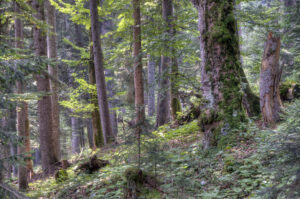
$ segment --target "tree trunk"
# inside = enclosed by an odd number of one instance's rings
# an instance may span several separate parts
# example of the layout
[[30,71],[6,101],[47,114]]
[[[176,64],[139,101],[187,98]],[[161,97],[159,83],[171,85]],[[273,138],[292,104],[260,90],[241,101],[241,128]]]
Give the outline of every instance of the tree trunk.
[[203,148],[206,149],[211,146],[216,145],[222,148],[234,140],[235,135],[232,135],[230,129],[239,127],[239,123],[245,119],[245,114],[242,107],[242,100],[240,70],[241,70],[239,55],[239,47],[236,29],[236,23],[234,15],[234,0],[221,1],[215,0],[191,0],[198,10],[200,37],[201,71],[202,94],[207,103],[200,117],[199,125],[204,133]]
[[111,123],[109,113],[110,115],[108,104],[106,85],[104,73],[104,64],[103,57],[100,40],[99,27],[97,4],[97,1],[93,0],[89,1],[90,5],[91,21],[91,25],[93,45],[94,60],[95,68],[96,85],[97,87],[98,101],[100,112],[102,128],[104,136],[104,143],[114,142],[115,138],[112,131]]
[[273,37],[271,32],[269,34],[265,45],[260,75],[260,106],[265,126],[274,127],[276,123],[281,119],[279,114],[282,110],[282,103],[280,97],[279,87],[282,71],[279,66],[280,48],[280,38]]
[[155,112],[155,62],[154,58],[150,55],[148,55],[148,114],[149,116],[153,116]]
[[[104,136],[102,130],[101,122],[98,103],[98,96],[92,93],[91,92],[90,97],[91,103],[93,103],[95,107],[95,108],[91,115],[92,119],[93,134],[94,140],[94,146],[92,147],[99,147],[97,148],[104,146]],[[93,50],[93,46],[90,46],[90,51],[89,70],[89,84],[94,85],[96,84],[95,72],[94,59]],[[90,42],[92,42],[92,36],[90,32]]]
[[135,99],[135,103],[136,115],[135,122],[136,128],[135,133],[138,141],[138,145],[139,167],[140,165],[140,155],[141,149],[140,142],[141,144],[140,138],[142,130],[142,125],[144,124],[145,116],[144,92],[143,81],[143,72],[142,57],[141,36],[141,26],[140,5],[140,0],[132,0],[133,10],[133,17],[134,21],[133,32],[133,59],[134,77]]
[[72,127],[72,135],[71,144],[72,152],[73,154],[78,153],[80,152],[81,138],[80,140],[81,136],[80,119],[76,117],[72,117],[71,119]]
[[[165,55],[161,55],[161,72],[159,84],[159,95],[158,99],[159,99],[157,107],[157,126],[160,126],[166,124],[170,119],[170,83],[169,78],[171,66],[171,58]],[[171,49],[169,45],[170,39],[172,32],[172,8],[173,10],[172,4],[172,0],[163,0],[162,3],[162,12],[163,18],[166,24],[166,31],[167,39],[164,43],[164,51],[170,53]]]
[[[54,150],[58,159],[60,159],[60,126],[59,111],[58,86],[56,82],[50,79],[50,84],[51,98],[52,108],[53,126],[54,146]],[[50,27],[47,34],[47,44],[48,58],[53,59],[51,60],[55,61],[57,57],[56,40],[56,19],[55,8],[50,4],[49,0],[45,0],[45,8],[47,12],[46,14],[47,16],[47,23]],[[48,71],[51,76],[56,79],[58,79],[58,76],[57,65],[48,65]]]
[[[179,72],[177,56],[176,48],[174,47],[172,47],[172,56],[171,63],[172,61],[171,74],[171,113],[173,121],[176,120],[178,111],[179,112],[181,112],[181,104],[179,99],[179,95],[178,91],[179,87],[178,81],[179,83]],[[175,14],[172,20],[172,37],[175,38],[176,34],[175,20],[176,14]],[[174,12],[176,11],[176,7],[174,4]]]
[[[16,109],[17,117],[17,128],[18,136],[22,138],[23,142],[22,145],[18,145],[17,152],[19,154],[24,154],[24,152],[29,153],[24,158],[26,162],[27,166],[25,165],[20,165],[18,168],[18,182],[19,190],[26,190],[28,187],[28,183],[27,179],[29,171],[32,171],[32,168],[30,152],[30,146],[29,127],[28,110],[28,106],[27,102],[23,101],[19,101]],[[23,48],[23,26],[22,22],[19,18],[15,18],[15,47],[20,49]],[[18,95],[24,93],[24,82],[18,81],[17,80],[16,86]],[[19,6],[17,2],[15,2],[15,11],[16,13],[20,13],[20,11]]]
[[92,119],[87,119],[86,122],[88,137],[88,141],[90,149],[94,149],[95,147],[94,139],[93,128]]
[[[54,140],[52,120],[52,111],[51,96],[45,95],[38,100],[38,113],[39,123],[40,145],[43,172],[46,174],[51,174],[54,170],[54,164],[59,160],[54,150]],[[47,56],[47,52],[46,45],[47,47],[45,33],[35,25],[33,31],[34,40],[34,44],[35,52],[37,56]],[[38,92],[48,93],[50,90],[50,85],[49,78],[45,76],[40,75],[36,75],[37,84],[37,88]],[[33,8],[36,12],[34,16],[37,20],[44,21],[45,19],[44,10],[44,6],[42,1],[34,0],[32,4]]]

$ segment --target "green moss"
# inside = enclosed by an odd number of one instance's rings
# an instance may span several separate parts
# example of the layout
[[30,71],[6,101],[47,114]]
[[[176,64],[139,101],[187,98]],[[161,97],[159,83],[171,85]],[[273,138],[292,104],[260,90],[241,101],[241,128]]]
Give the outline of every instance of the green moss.
[[55,179],[57,183],[60,183],[66,181],[68,178],[68,174],[66,170],[62,169],[61,169],[57,171],[55,175]]
[[181,109],[181,105],[179,99],[174,97],[173,99],[172,97],[171,106],[173,114],[175,114],[177,117],[177,112],[181,112],[182,110]]
[[134,167],[130,167],[125,170],[124,175],[127,181],[129,182],[133,182],[137,184],[142,184],[143,182],[143,173],[141,169]]

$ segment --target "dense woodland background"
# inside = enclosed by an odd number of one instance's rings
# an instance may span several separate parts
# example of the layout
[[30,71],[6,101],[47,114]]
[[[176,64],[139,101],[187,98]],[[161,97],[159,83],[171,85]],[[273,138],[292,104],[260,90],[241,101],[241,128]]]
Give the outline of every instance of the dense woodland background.
[[300,198],[300,15],[300,0],[294,0],[1,0],[0,5],[0,198],[158,198]]

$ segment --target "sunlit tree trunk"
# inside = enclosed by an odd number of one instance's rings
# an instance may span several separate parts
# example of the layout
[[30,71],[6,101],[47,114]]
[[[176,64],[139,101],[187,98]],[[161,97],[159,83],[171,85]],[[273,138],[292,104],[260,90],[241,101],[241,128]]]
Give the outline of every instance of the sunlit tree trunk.
[[[54,81],[50,79],[50,84],[51,98],[52,108],[53,126],[54,146],[54,150],[56,154],[57,157],[60,158],[60,121],[59,117],[58,88],[57,82]],[[51,60],[56,61],[57,56],[56,37],[56,19],[55,8],[50,4],[49,0],[45,0],[45,10],[47,11],[46,16],[47,14],[47,24],[49,25],[49,29],[47,35],[47,46],[48,58],[53,59]],[[52,65],[48,65],[48,69],[49,73],[53,78],[58,79],[58,75],[57,66],[56,64]]]
[[154,56],[148,55],[148,114],[149,116],[153,116],[155,112],[155,61],[153,57]]
[[269,34],[265,46],[262,62],[260,76],[260,106],[265,126],[274,127],[276,123],[281,119],[279,114],[282,110],[282,103],[280,97],[279,87],[282,71],[279,65],[280,49],[280,38],[273,37],[271,32]]
[[98,97],[98,101],[100,112],[102,128],[104,136],[104,142],[107,143],[112,142],[116,139],[115,138],[112,131],[111,123],[109,114],[110,114],[109,110],[106,86],[105,78],[104,73],[104,64],[103,57],[100,40],[99,28],[98,13],[97,9],[98,5],[97,6],[97,1],[93,0],[90,0],[89,3],[90,3],[91,25],[92,36],[93,44],[94,62],[95,66],[95,72],[97,91]]
[[[54,150],[54,141],[53,128],[51,96],[45,95],[38,100],[38,113],[39,123],[40,145],[43,172],[46,174],[51,174],[54,170],[54,164],[59,160]],[[35,25],[33,29],[34,44],[35,52],[36,56],[40,57],[47,56],[47,48],[46,36],[45,32],[36,25]],[[37,88],[38,92],[48,93],[50,90],[50,86],[49,77],[42,75],[36,75],[37,84]],[[32,6],[35,12],[34,17],[38,20],[45,21],[44,6],[44,2],[37,0],[32,1]]]
[[[93,103],[95,107],[91,115],[92,119],[93,134],[94,146],[92,147],[100,147],[104,146],[104,136],[102,130],[100,115],[98,105],[98,98],[97,94],[91,93],[90,96],[91,103]],[[90,46],[90,54],[89,67],[89,84],[94,85],[96,85],[95,68],[94,63],[93,46]],[[92,42],[92,37],[90,32],[90,42]]]
[[203,98],[208,102],[203,108],[202,113],[199,119],[199,125],[204,133],[203,148],[206,149],[216,144],[220,147],[224,147],[234,139],[235,135],[232,135],[230,129],[239,127],[240,122],[245,120],[245,114],[242,105],[241,80],[240,73],[241,67],[239,57],[239,47],[236,29],[236,23],[234,15],[234,0],[221,1],[217,0],[192,0],[198,11],[200,38],[201,77],[202,89]]
[[[169,77],[171,69],[171,58],[165,55],[161,55],[161,71],[160,75],[158,99],[157,110],[157,126],[160,126],[166,124],[170,119],[170,82]],[[172,0],[162,0],[162,14],[164,21],[166,25],[166,29],[165,32],[167,36],[167,40],[163,42],[165,54],[167,52],[171,52],[171,49],[169,45],[169,41],[172,34],[172,8],[173,10],[172,4]]]

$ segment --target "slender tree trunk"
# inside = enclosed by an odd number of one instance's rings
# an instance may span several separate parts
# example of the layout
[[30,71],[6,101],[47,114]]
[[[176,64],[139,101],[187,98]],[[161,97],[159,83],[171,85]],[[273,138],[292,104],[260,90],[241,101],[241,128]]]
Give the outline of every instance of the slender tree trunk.
[[86,122],[87,131],[88,135],[88,141],[90,149],[94,149],[95,148],[94,137],[93,130],[92,119],[87,119]]
[[[17,117],[17,128],[18,136],[20,136],[21,137],[23,141],[22,145],[18,145],[17,152],[19,154],[24,154],[24,152],[28,153],[25,158],[27,166],[25,165],[20,165],[18,169],[18,182],[19,190],[26,190],[28,187],[28,183],[27,179],[30,168],[32,171],[32,167],[30,157],[30,145],[29,130],[28,109],[28,105],[27,103],[23,101],[19,101],[16,109]],[[16,18],[15,21],[15,47],[20,49],[23,48],[23,25],[20,19]],[[18,94],[22,94],[24,91],[24,82],[19,81],[18,80],[16,84],[17,92]],[[19,6],[17,2],[15,2],[15,11],[16,13],[20,13],[20,11]]]
[[[58,90],[58,86],[56,82],[50,79],[50,84],[51,98],[52,108],[53,126],[54,146],[54,150],[59,160],[60,158],[60,122],[59,115]],[[57,56],[56,41],[56,19],[55,8],[50,4],[49,0],[45,0],[45,8],[47,12],[46,14],[47,16],[47,23],[50,27],[47,34],[47,44],[48,58],[53,59],[51,60],[56,61]],[[57,65],[48,65],[48,71],[50,75],[54,78],[58,79],[58,76]]]
[[81,143],[80,144],[81,139],[80,141],[81,134],[80,123],[80,119],[76,117],[72,117],[71,119],[72,127],[72,135],[71,144],[72,152],[73,154],[81,152],[80,151],[80,145]]
[[[94,140],[94,144],[93,148],[96,147],[100,147],[104,146],[104,136],[102,131],[101,120],[98,105],[98,97],[96,94],[92,93],[91,92],[90,97],[91,103],[93,103],[95,107],[95,108],[91,115],[92,119],[93,134]],[[90,52],[89,69],[89,84],[94,85],[96,85],[95,69],[94,62],[93,47],[91,44],[90,48]],[[90,32],[90,42],[92,42],[92,37]]]
[[[11,143],[10,146],[10,153],[12,156],[16,156],[17,154],[17,145],[15,143]],[[18,166],[14,164],[13,163],[12,168],[13,176],[16,177],[18,176]]]
[[[171,64],[172,61],[170,57],[163,55],[161,57],[161,74],[159,84],[159,95],[158,99],[159,99],[157,107],[157,126],[160,126],[166,124],[170,119],[170,82],[169,77],[172,65]],[[172,4],[172,0],[163,0],[162,3],[162,12],[163,18],[166,24],[166,27],[167,41],[164,42],[164,51],[167,52],[171,52],[171,49],[169,45],[170,40],[172,33],[172,8],[173,10]]]
[[135,122],[136,128],[135,132],[138,142],[139,167],[140,165],[140,137],[142,130],[142,125],[144,124],[145,116],[144,92],[143,81],[143,75],[142,56],[141,35],[141,26],[140,5],[140,0],[132,0],[133,10],[134,25],[133,28],[133,55],[134,63],[133,61],[134,75],[134,79],[135,97],[135,101],[136,117]]
[[235,135],[232,135],[230,129],[239,127],[240,122],[245,120],[245,114],[242,107],[241,81],[240,74],[241,67],[239,57],[239,47],[236,29],[236,23],[234,15],[234,0],[221,1],[215,0],[191,0],[198,10],[200,37],[201,71],[202,94],[207,103],[199,120],[199,124],[204,134],[203,148],[206,149],[211,146],[216,145],[222,148],[234,140]]
[[102,128],[104,136],[104,142],[107,143],[112,142],[116,139],[115,138],[112,131],[111,123],[109,113],[110,115],[108,104],[106,85],[104,73],[104,64],[102,51],[100,41],[99,26],[97,5],[97,1],[95,0],[90,0],[91,25],[93,45],[94,60],[95,68],[96,85],[97,87],[98,101],[100,112]]
[[[172,61],[171,74],[171,111],[172,119],[175,120],[176,120],[178,111],[179,112],[181,112],[181,104],[179,98],[179,72],[177,56],[176,48],[174,47],[172,47],[172,56],[171,63]],[[174,15],[172,19],[172,35],[173,39],[174,39],[177,33],[175,24],[175,20],[176,14],[175,15],[176,7],[174,4]]]
[[[42,164],[43,173],[48,174],[52,173],[54,168],[54,164],[59,160],[54,150],[54,140],[52,120],[52,111],[51,96],[46,95],[38,100],[38,112],[39,124],[40,144]],[[33,30],[34,40],[34,46],[36,55],[40,57],[43,56],[47,56],[47,50],[46,48],[47,44],[45,34],[38,26],[35,26]],[[49,78],[41,75],[36,75],[37,84],[37,88],[38,92],[42,92],[47,93],[50,91],[50,85]],[[33,16],[38,20],[45,21],[44,8],[43,2],[38,0],[34,0],[32,4],[33,8],[36,12]]]
[[150,55],[148,55],[148,114],[149,116],[153,116],[155,112],[155,62],[154,58]]
[[269,34],[265,46],[262,62],[260,77],[260,106],[265,126],[274,127],[276,123],[281,119],[279,114],[282,110],[282,103],[280,97],[279,87],[282,71],[279,66],[280,48],[280,38],[273,37],[271,32]]

